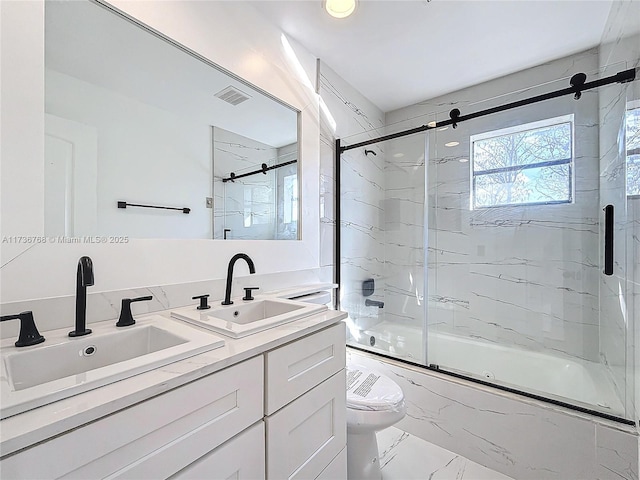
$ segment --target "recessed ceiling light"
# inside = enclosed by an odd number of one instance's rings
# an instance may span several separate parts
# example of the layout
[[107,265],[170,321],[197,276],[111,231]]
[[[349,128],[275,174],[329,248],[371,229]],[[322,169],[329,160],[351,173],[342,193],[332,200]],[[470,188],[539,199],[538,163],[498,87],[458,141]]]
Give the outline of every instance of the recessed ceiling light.
[[470,160],[467,158],[459,158],[459,162],[464,163],[468,162]]
[[325,0],[325,8],[328,13],[332,16],[336,18],[344,18],[349,16],[355,11],[356,7],[356,0]]
[[451,142],[445,143],[445,146],[448,147],[453,147],[459,145],[459,142],[453,141]]
[[395,153],[393,156],[393,157],[398,158],[400,158],[404,156],[404,154],[402,153]]

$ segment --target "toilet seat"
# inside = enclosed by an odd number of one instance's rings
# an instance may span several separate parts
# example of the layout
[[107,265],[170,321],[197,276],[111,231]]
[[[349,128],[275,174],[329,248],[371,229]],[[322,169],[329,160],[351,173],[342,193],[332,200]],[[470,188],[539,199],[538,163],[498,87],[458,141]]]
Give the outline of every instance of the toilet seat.
[[348,409],[364,411],[398,411],[404,408],[404,395],[399,385],[389,378],[379,373],[358,365],[347,365],[347,388],[346,397]]

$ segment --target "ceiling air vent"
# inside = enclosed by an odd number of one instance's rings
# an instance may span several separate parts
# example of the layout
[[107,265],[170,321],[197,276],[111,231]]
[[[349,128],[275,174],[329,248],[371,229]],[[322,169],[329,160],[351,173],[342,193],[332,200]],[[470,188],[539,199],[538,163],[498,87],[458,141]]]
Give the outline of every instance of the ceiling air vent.
[[228,103],[235,106],[249,99],[250,97],[249,95],[232,86],[226,88],[215,94],[215,96]]

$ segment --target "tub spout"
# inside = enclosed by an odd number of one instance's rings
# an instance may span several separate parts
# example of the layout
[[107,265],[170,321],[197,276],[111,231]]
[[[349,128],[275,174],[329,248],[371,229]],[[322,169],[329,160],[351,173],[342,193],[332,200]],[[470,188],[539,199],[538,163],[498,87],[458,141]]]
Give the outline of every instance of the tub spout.
[[367,299],[365,301],[365,306],[375,306],[379,308],[383,308],[384,306],[384,302]]

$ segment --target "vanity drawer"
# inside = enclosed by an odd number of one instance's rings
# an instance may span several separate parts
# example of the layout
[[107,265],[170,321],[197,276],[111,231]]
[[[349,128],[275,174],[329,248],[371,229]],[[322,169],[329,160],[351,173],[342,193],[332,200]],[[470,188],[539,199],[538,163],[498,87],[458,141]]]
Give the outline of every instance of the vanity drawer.
[[[4,459],[0,465],[3,479],[26,478],[115,478],[164,478],[177,472],[263,417],[263,358],[259,356],[130,407]],[[158,455],[171,449],[172,454]]]
[[265,382],[266,386],[265,403],[265,414],[270,415],[345,367],[346,349],[346,337],[345,324],[341,322],[336,325],[269,352],[265,356]]
[[198,480],[214,478],[219,479],[250,480],[259,480],[265,478],[265,434],[264,421],[260,422],[233,438],[171,477],[172,480]]
[[[265,418],[266,428],[267,462],[267,480],[301,480],[314,479],[321,475],[346,445],[346,383],[345,369],[341,371],[277,412],[273,415]],[[340,465],[335,465],[336,470],[340,470]]]

